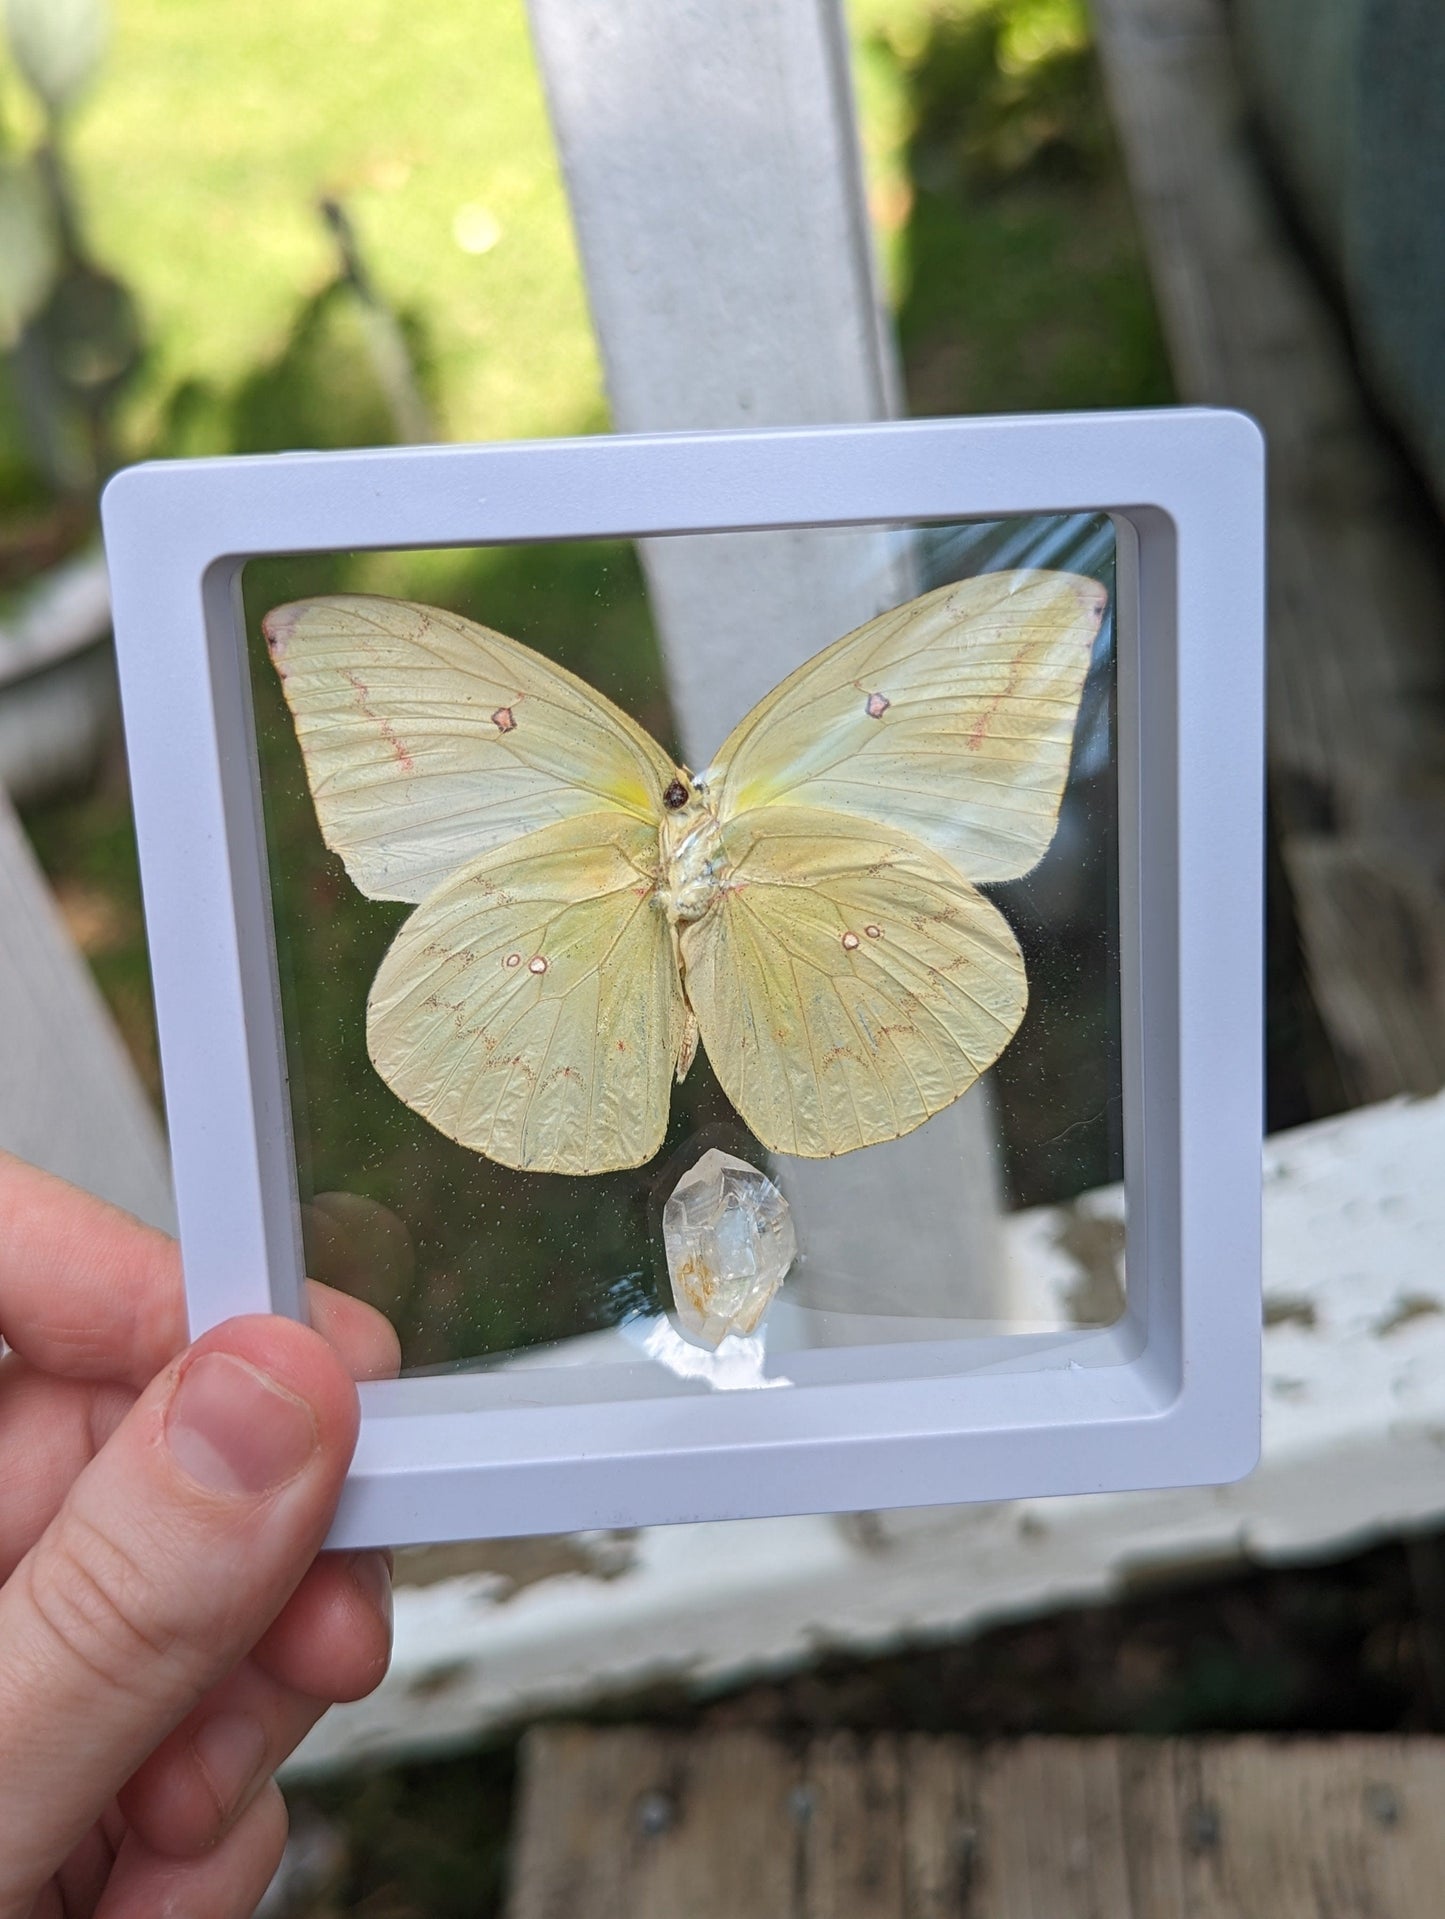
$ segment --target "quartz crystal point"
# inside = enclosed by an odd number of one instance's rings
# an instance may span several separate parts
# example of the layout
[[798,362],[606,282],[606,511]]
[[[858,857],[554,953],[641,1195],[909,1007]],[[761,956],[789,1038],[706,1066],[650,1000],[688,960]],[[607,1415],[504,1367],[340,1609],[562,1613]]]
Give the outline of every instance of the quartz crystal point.
[[712,1148],[678,1181],[663,1209],[663,1231],[667,1262],[678,1319],[684,1332],[713,1349],[729,1334],[749,1335],[755,1331],[796,1257],[796,1239],[787,1201],[763,1172],[735,1157]]

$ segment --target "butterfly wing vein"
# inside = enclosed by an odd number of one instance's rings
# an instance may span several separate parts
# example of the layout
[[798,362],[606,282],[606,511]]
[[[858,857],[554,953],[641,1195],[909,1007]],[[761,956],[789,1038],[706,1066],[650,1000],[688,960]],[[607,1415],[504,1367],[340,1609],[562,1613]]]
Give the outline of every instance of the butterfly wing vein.
[[903,1135],[959,1097],[997,1057],[1021,1020],[1027,997],[1022,958],[1004,917],[930,849],[906,836],[813,809],[765,807],[728,823],[723,839],[729,855],[729,884],[712,913],[683,930],[684,981],[708,1053],[724,1089],[762,1143],[776,1153],[823,1158]]

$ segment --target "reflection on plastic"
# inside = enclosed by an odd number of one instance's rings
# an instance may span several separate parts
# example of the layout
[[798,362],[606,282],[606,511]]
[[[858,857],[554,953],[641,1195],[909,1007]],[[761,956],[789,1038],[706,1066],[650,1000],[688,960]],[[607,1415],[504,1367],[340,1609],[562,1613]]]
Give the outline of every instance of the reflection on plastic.
[[764,1331],[750,1336],[734,1334],[723,1338],[715,1350],[703,1349],[683,1337],[665,1316],[630,1321],[619,1330],[644,1353],[679,1379],[700,1382],[717,1391],[754,1390],[792,1385],[792,1381],[783,1375],[765,1375],[766,1337]]

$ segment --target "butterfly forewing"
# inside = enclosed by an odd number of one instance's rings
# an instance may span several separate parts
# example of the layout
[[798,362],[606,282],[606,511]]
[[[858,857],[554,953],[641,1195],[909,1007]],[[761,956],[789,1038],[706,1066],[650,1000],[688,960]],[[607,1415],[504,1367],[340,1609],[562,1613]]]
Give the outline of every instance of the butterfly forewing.
[[268,612],[262,625],[293,716],[323,836],[360,890],[373,897],[419,901],[467,861],[551,822],[607,809],[654,821],[675,768],[642,728],[590,687],[529,648],[451,612],[373,596],[345,595],[296,602]]
[[972,880],[1020,877],[1039,860],[1053,836],[1070,757],[1080,695],[1107,597],[1097,581],[1066,573],[1023,570],[990,574],[941,588],[879,616],[804,664],[740,722],[706,777],[725,817],[775,803],[815,806],[899,828],[930,845]]
[[377,975],[368,1002],[368,1045],[375,1068],[402,1100],[459,1143],[517,1169],[587,1175],[641,1164],[659,1150],[667,1121],[672,1070],[683,1040],[684,1008],[669,929],[651,898],[657,858],[656,829],[618,814],[594,814],[543,829],[464,866],[427,897],[399,931]]
[[812,808],[768,806],[734,819],[724,826],[728,885],[711,913],[682,930],[683,975],[708,1054],[726,1093],[764,1146],[774,1152],[822,1158],[901,1136],[960,1096],[994,1060],[1017,1028],[1028,999],[1023,964],[1015,939],[1002,916],[940,857],[908,836]]

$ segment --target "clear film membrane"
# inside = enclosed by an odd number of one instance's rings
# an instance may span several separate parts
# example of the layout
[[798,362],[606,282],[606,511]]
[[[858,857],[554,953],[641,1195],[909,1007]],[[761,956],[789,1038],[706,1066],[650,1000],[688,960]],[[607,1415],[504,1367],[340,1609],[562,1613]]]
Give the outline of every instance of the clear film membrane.
[[[688,536],[633,546],[605,542],[251,561],[244,580],[252,692],[286,1038],[298,1192],[308,1272],[378,1304],[399,1326],[407,1371],[567,1368],[576,1397],[765,1389],[886,1363],[887,1348],[1112,1322],[1123,1309],[1123,1208],[1104,1195],[1122,1170],[1113,527],[1102,513],[961,524]],[[545,1045],[576,956],[608,953],[608,989],[585,1002],[587,1065],[666,1042],[668,1071],[614,1074],[606,1099],[561,1087],[549,1129],[511,1121],[509,1088],[475,1119],[491,1039],[542,1076],[571,1068]],[[540,773],[476,771],[475,740],[506,752],[533,739],[526,684],[469,697],[467,630],[453,615],[521,643],[585,684]],[[432,640],[375,672],[333,620],[318,666],[295,614],[261,628],[273,608],[377,594],[453,617],[442,658]],[[1041,652],[1066,598],[1088,624],[1073,690],[1061,701]],[[622,902],[569,936],[547,902],[568,888]],[[636,768],[630,825],[598,840],[587,823],[616,802],[617,752]],[[957,1100],[933,1081],[979,1031],[989,1063]],[[804,662],[871,620],[882,636],[812,683]],[[590,688],[635,722],[621,749],[599,742]],[[942,639],[909,608],[963,606],[961,631]],[[337,693],[298,694],[276,667],[334,676]],[[1041,763],[1039,712],[1056,736],[1057,780]],[[1077,587],[1042,587],[1024,575],[1073,576]],[[504,651],[477,684],[507,680]],[[1017,1259],[1022,1234],[1051,1255]]]

